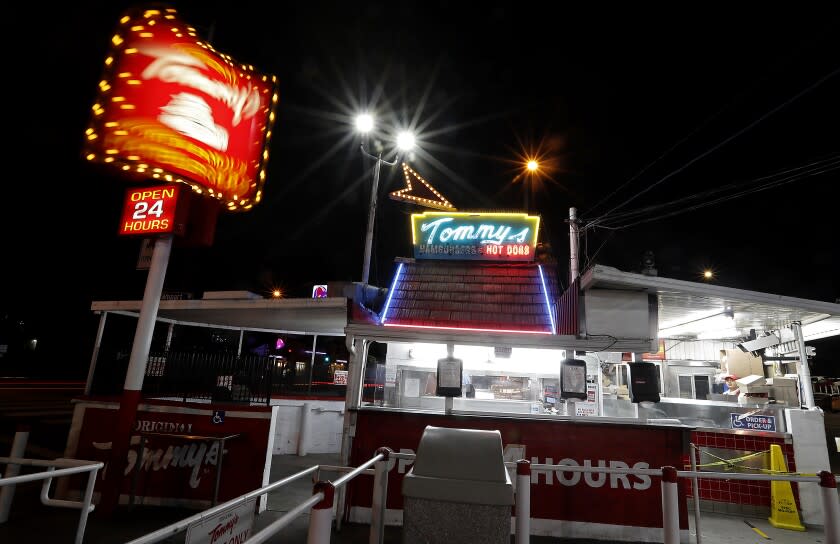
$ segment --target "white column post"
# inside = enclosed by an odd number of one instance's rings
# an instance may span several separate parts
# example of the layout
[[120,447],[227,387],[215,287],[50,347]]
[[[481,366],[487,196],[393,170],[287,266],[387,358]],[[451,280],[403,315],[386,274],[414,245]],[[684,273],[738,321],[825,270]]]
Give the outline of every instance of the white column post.
[[679,516],[677,474],[677,470],[671,466],[662,467],[661,488],[663,519],[663,540],[664,544],[680,544],[679,527]]
[[383,544],[384,538],[384,521],[386,509],[387,497],[389,456],[392,452],[391,448],[384,447],[377,449],[376,454],[383,454],[383,459],[375,463],[375,469],[372,500],[370,533],[369,538],[369,544]]
[[301,415],[299,423],[300,427],[299,431],[297,452],[299,456],[307,456],[307,451],[311,414],[311,403],[305,401],[301,407]]
[[515,538],[516,544],[528,544],[530,540],[530,501],[531,469],[530,462],[524,459],[517,461],[516,505]]
[[124,387],[116,422],[112,434],[112,449],[110,453],[110,463],[111,469],[107,471],[103,484],[100,505],[106,515],[110,514],[118,503],[123,471],[126,465],[131,430],[134,425],[146,369],[151,342],[172,245],[172,235],[163,235],[156,239],[150,267],[148,274],[133,344],[125,379]]
[[331,531],[335,488],[331,482],[319,482],[314,485],[313,495],[321,492],[324,494],[324,498],[313,506],[310,515],[307,539],[307,544],[329,544],[331,537]]
[[840,542],[840,499],[838,498],[836,481],[835,477],[831,472],[825,471],[821,471],[818,475],[821,481],[819,482],[824,516],[825,542]]
[[125,390],[140,391],[142,387],[151,343],[167,268],[172,246],[172,235],[165,235],[157,238],[154,249],[139,316],[124,386]]
[[106,311],[101,313],[99,323],[92,354],[84,392],[85,395],[90,395],[92,386],[93,379],[100,349],[108,312]]
[[795,335],[798,347],[800,360],[800,365],[799,374],[801,391],[803,396],[802,401],[809,410],[815,409],[815,404],[809,367],[807,357],[806,348],[801,328],[801,322],[793,322],[791,327]]
[[[8,519],[12,502],[15,494],[16,485],[8,485],[0,488],[0,523],[5,523]],[[24,458],[26,446],[29,436],[29,428],[22,426],[16,431],[13,441],[9,457]],[[20,472],[20,465],[9,463],[6,468],[4,477],[7,478],[18,476]]]

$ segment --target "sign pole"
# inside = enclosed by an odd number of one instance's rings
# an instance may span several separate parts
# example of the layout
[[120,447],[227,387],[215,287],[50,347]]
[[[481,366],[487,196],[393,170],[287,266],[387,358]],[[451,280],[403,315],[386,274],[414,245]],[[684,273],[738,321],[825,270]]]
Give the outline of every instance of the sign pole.
[[374,167],[373,178],[370,201],[365,242],[365,248],[362,279],[362,283],[367,285],[369,281],[369,275],[372,244],[377,202],[377,196],[381,165],[383,161],[380,153],[376,159],[376,163]]
[[579,276],[578,247],[578,238],[577,211],[575,207],[569,208],[570,242],[570,284],[574,282]]
[[114,430],[109,464],[105,474],[100,508],[106,515],[112,513],[118,503],[124,470],[127,464],[130,436],[135,421],[148,359],[153,333],[172,245],[172,235],[164,235],[156,239],[131,353],[125,379],[116,426]]

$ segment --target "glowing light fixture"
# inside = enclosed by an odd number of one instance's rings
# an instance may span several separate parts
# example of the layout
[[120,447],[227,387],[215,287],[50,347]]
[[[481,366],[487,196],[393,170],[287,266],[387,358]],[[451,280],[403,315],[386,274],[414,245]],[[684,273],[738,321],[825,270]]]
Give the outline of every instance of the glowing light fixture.
[[528,330],[506,329],[491,329],[481,328],[461,327],[439,326],[419,325],[403,324],[383,323],[384,326],[404,328],[417,328],[424,329],[447,330],[457,330],[483,332],[513,333],[530,334],[537,334],[546,335],[553,333],[550,331],[538,331]]
[[355,122],[356,130],[362,133],[368,133],[373,129],[374,125],[374,120],[372,115],[368,113],[363,113],[356,116]]
[[547,291],[542,266],[538,265],[542,288],[546,305],[546,310],[549,316],[551,325],[551,330],[552,334],[556,334],[556,328]]
[[398,148],[404,151],[410,150],[414,147],[415,143],[415,137],[413,133],[409,131],[401,131],[397,136],[397,140],[396,140]]
[[388,297],[385,304],[380,322],[382,324],[384,324],[387,317],[388,312],[395,288],[401,274],[403,267],[403,263],[400,263],[388,294]]
[[535,160],[529,160],[526,166],[528,170],[532,172],[536,171],[539,167],[539,163]]

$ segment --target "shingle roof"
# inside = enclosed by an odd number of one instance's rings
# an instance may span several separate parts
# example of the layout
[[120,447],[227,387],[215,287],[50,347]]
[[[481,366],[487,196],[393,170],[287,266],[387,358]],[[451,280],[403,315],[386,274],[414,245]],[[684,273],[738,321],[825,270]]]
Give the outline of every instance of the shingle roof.
[[552,333],[554,325],[549,314],[548,304],[553,304],[556,299],[556,272],[553,265],[532,263],[506,263],[502,264],[478,262],[420,261],[399,259],[393,288],[383,309],[383,323],[387,326],[449,327],[495,331],[512,331]]

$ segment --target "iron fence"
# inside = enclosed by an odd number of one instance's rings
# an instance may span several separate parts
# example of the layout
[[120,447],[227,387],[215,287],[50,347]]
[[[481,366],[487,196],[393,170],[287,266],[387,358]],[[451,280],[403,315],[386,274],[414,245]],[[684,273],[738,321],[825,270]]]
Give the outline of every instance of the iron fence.
[[182,352],[170,352],[150,353],[144,380],[143,391],[144,396],[167,397],[181,398],[185,401],[189,399],[205,399],[220,402],[260,403],[269,404],[273,377],[273,365],[269,357],[220,353]]

